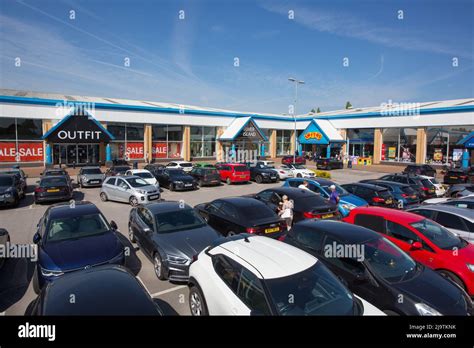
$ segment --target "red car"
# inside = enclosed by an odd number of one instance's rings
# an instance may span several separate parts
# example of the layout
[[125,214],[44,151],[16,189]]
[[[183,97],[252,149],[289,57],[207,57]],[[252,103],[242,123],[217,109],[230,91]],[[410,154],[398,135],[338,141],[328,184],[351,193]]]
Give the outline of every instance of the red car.
[[474,245],[469,243],[435,222],[422,216],[408,212],[380,207],[359,207],[352,210],[348,216],[343,219],[343,221],[365,227],[381,233],[410,255],[414,259],[453,281],[465,289],[470,296],[474,298]]
[[281,163],[287,165],[295,163],[296,164],[306,164],[306,159],[302,156],[297,156],[295,157],[291,155],[286,156],[282,157]]
[[250,169],[246,165],[237,163],[222,163],[216,165],[216,169],[218,170],[220,175],[221,181],[225,181],[229,184],[236,183],[245,183],[250,181]]

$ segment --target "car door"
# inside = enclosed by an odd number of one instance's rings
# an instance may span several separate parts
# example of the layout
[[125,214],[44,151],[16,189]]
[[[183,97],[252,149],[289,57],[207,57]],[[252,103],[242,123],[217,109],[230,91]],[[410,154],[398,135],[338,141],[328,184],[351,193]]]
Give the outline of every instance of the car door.
[[156,224],[155,223],[154,217],[150,210],[144,207],[139,207],[137,210],[137,224],[140,228],[138,229],[138,233],[140,234],[138,238],[140,247],[150,256],[152,256],[155,250],[155,245],[152,238],[154,233],[156,233],[155,228]]
[[103,189],[105,192],[109,200],[116,200],[116,188],[117,188],[115,184],[116,184],[116,178],[114,177],[108,177],[103,184]]
[[115,190],[116,196],[116,200],[119,201],[124,202],[128,202],[131,195],[131,189],[128,183],[124,180],[120,178],[117,178],[116,187],[116,192]]
[[223,202],[219,210],[217,216],[221,219],[220,223],[222,231],[226,235],[231,231],[235,233],[240,233],[245,232],[245,229],[239,221],[239,216],[236,208],[227,202]]
[[222,234],[224,233],[223,230],[223,224],[224,224],[223,220],[220,215],[221,215],[219,211],[221,206],[222,206],[222,201],[216,201],[209,203],[203,208],[204,212],[200,212],[200,215],[206,220],[209,225]]
[[469,222],[462,218],[452,213],[438,211],[436,215],[435,220],[437,222],[441,225],[445,227],[452,232],[460,236],[465,239],[471,243],[473,243],[474,241],[473,231],[470,231],[469,228],[465,222]]

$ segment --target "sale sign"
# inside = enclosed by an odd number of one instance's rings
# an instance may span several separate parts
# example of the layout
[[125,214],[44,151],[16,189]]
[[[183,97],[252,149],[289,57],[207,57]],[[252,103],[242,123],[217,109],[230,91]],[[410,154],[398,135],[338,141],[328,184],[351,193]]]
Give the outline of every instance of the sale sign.
[[[141,142],[133,142],[131,143],[127,143],[126,154],[129,160],[130,159],[143,159],[144,157],[144,144]],[[123,151],[123,146],[121,146],[120,149],[121,152]],[[122,158],[123,154],[121,153],[120,155]]]
[[24,162],[43,161],[44,157],[43,142],[22,143],[18,143],[18,153],[16,149],[16,144],[13,142],[0,142],[0,162]]
[[152,158],[167,158],[168,154],[167,155],[168,150],[167,148],[167,144],[162,142],[153,142],[152,145]]

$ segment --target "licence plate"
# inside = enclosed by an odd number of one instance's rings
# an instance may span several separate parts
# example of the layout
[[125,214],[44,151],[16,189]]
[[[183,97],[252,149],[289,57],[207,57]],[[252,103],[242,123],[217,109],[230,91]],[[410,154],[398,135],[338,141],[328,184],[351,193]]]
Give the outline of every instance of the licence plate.
[[149,198],[151,200],[159,198],[158,197],[158,195],[150,195]]
[[90,183],[92,184],[96,184],[100,182],[99,180],[91,180]]
[[279,231],[280,228],[278,227],[274,227],[276,228],[269,228],[265,229],[265,233],[271,233]]
[[183,186],[188,187],[192,186],[192,184],[186,184]]
[[393,203],[392,199],[388,199],[387,201],[386,199],[386,204],[392,204]]
[[325,214],[320,217],[323,219],[325,219],[330,218],[334,216],[335,215],[331,213],[329,214]]
[[416,195],[412,195],[410,198],[414,199],[417,198]]
[[450,179],[458,179],[458,177],[455,177],[451,176]]
[[58,192],[61,190],[57,189],[48,189],[47,191],[48,193],[53,192]]

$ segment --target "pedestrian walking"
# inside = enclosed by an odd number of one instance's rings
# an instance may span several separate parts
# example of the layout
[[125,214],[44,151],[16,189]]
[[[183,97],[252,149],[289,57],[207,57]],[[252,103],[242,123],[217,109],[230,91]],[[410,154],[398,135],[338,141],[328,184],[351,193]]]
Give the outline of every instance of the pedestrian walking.
[[293,213],[294,205],[293,201],[288,199],[288,196],[284,195],[282,198],[282,204],[281,204],[279,213],[280,217],[284,219],[286,223],[288,232],[291,228],[293,217]]
[[338,204],[340,199],[335,185],[331,185],[330,187],[331,193],[329,198],[329,202],[336,205]]

